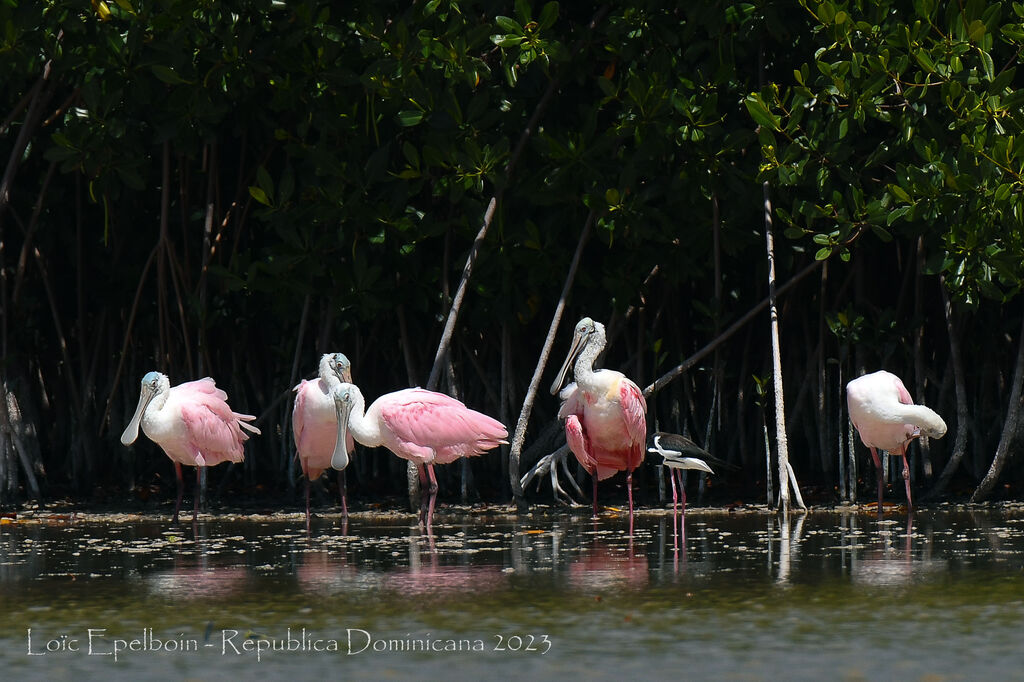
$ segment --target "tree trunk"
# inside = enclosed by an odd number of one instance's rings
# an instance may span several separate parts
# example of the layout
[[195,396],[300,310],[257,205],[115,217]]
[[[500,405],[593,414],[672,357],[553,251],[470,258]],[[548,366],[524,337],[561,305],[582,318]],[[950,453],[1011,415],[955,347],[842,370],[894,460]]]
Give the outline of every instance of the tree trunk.
[[592,225],[597,216],[592,210],[588,216],[583,228],[558,302],[556,306],[542,350],[530,382],[516,426],[510,448],[508,473],[514,501],[519,512],[524,514],[528,509],[526,504],[520,477],[520,456],[527,426],[537,392],[556,334],[581,258],[584,246],[588,239]]
[[996,452],[988,472],[976,489],[970,499],[971,502],[978,502],[989,496],[994,487],[1010,453],[1010,445],[1016,433],[1021,411],[1022,387],[1024,383],[1024,321],[1022,321],[1013,381],[1008,402],[1007,413]]
[[779,497],[779,510],[785,513],[789,513],[790,489],[790,481],[796,489],[796,478],[789,464],[782,374],[779,326],[775,286],[775,261],[771,202],[768,184],[766,180],[763,184],[765,232],[769,270],[768,276],[773,374],[773,389],[775,398],[776,432],[776,444],[778,463]]
[[940,280],[950,351],[950,362],[953,371],[956,400],[957,420],[956,431],[951,456],[927,497],[935,498],[944,493],[953,475],[959,467],[965,453],[970,426],[970,417],[967,401],[966,383],[959,338],[959,330],[954,317],[951,303],[944,282]]

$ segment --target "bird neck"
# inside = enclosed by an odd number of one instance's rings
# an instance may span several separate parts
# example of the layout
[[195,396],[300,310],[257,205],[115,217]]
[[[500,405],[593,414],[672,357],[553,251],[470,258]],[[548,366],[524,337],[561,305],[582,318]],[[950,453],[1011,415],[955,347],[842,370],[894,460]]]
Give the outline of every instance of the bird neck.
[[591,387],[595,377],[594,362],[606,345],[606,337],[602,326],[597,326],[580,353],[574,368],[574,378],[577,384],[585,389]]
[[169,398],[169,390],[158,390],[154,396],[149,400],[141,416],[140,423],[143,432],[155,442],[162,442],[169,427],[167,420],[162,418],[161,414]]
[[374,447],[381,445],[383,441],[378,420],[367,417],[365,413],[365,398],[357,388],[353,393],[353,404],[348,419],[348,428],[354,439],[365,446]]
[[144,413],[143,418],[147,416],[155,416],[159,411],[163,409],[167,402],[169,395],[169,390],[158,390],[154,396],[149,401]]
[[944,435],[946,431],[946,425],[943,419],[933,410],[923,405],[899,403],[894,409],[897,416],[904,424],[912,424],[920,428],[922,435],[931,437]]
[[330,365],[331,356],[328,353],[322,356],[319,365],[319,377],[323,382],[328,394],[335,388],[341,384],[341,381]]

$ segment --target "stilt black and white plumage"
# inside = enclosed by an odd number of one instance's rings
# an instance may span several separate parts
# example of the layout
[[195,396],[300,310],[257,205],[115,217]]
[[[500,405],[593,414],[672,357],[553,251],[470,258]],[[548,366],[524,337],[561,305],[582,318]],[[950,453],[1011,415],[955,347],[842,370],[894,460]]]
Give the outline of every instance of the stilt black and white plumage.
[[649,439],[648,452],[662,456],[662,465],[669,469],[669,474],[673,496],[673,521],[675,530],[676,519],[680,518],[679,525],[682,529],[683,522],[677,511],[679,492],[677,492],[677,480],[682,499],[682,517],[685,517],[686,497],[685,488],[682,483],[681,470],[688,469],[702,471],[711,474],[715,473],[712,466],[720,470],[736,470],[740,468],[712,455],[685,436],[664,432],[655,432]]

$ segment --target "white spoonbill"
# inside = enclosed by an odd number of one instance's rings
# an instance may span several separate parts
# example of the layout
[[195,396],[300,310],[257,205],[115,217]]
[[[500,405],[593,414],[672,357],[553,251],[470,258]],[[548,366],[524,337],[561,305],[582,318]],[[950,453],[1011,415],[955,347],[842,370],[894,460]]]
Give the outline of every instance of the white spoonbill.
[[[585,316],[575,327],[572,346],[551,388],[551,394],[558,393],[563,402],[557,416],[565,421],[564,427],[570,449],[593,479],[593,514],[597,516],[597,482],[610,477],[619,471],[626,470],[631,535],[633,530],[632,472],[643,461],[646,436],[646,402],[638,385],[618,371],[604,369],[594,370],[593,362],[606,345],[605,326]],[[559,392],[571,366],[575,380]]]
[[922,405],[915,405],[903,382],[894,374],[882,370],[853,379],[846,385],[849,416],[865,445],[869,448],[876,471],[878,503],[878,514],[882,515],[882,501],[884,484],[881,463],[877,449],[902,457],[908,511],[912,511],[910,472],[906,454],[907,447],[912,440],[920,436],[940,438],[946,433],[947,427],[942,418],[933,410]]
[[[305,480],[306,527],[308,532],[310,528],[310,482],[319,478],[332,464],[337,432],[337,413],[331,391],[343,382],[351,382],[351,364],[343,353],[330,353],[321,356],[318,379],[302,381],[293,389],[296,393],[293,411],[293,432],[297,453]],[[338,483],[344,517],[348,517],[344,468],[347,466],[354,443],[349,435],[343,458],[339,459]]]
[[137,439],[140,425],[144,433],[161,448],[174,463],[177,482],[177,494],[173,522],[177,524],[183,493],[182,464],[196,466],[197,480],[193,520],[195,524],[198,511],[198,487],[200,467],[213,466],[225,461],[240,462],[244,459],[243,444],[249,437],[246,431],[259,434],[259,429],[246,422],[254,420],[255,416],[236,413],[227,405],[227,394],[216,387],[214,380],[209,377],[171,387],[165,374],[153,371],[146,374],[142,379],[139,403],[133,416],[121,437],[122,444],[128,446]]
[[478,455],[507,442],[507,430],[499,421],[468,408],[461,402],[447,395],[419,388],[404,389],[383,395],[366,408],[364,398],[359,388],[352,383],[342,383],[331,391],[336,404],[338,425],[332,467],[346,457],[343,445],[349,433],[360,443],[368,447],[384,446],[399,457],[416,463],[422,488],[427,490],[429,499],[425,504],[421,495],[420,520],[430,532],[438,485],[431,465],[451,463],[464,456]]

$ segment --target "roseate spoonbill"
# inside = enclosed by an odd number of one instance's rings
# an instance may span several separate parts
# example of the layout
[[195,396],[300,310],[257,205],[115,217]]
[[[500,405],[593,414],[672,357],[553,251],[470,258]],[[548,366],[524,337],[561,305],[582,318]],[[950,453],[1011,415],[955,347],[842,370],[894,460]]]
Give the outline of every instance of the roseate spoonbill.
[[[610,477],[619,471],[626,470],[631,534],[633,527],[632,472],[643,461],[646,436],[646,403],[639,386],[619,372],[605,369],[594,370],[593,362],[606,345],[605,326],[585,316],[575,327],[571,348],[551,388],[551,394],[558,393],[562,401],[558,416],[565,421],[565,430],[569,448],[593,479],[593,512],[597,516],[597,482]],[[559,392],[571,366],[575,380]]]
[[[343,382],[351,382],[351,364],[343,353],[331,353],[322,355],[319,365],[319,379],[303,380],[293,389],[296,393],[293,411],[293,430],[297,454],[305,479],[306,525],[308,533],[310,527],[310,482],[319,478],[325,470],[334,466],[332,460],[337,432],[337,414],[331,390]],[[337,465],[339,490],[344,518],[348,516],[345,485],[344,471],[354,444],[350,435]]]
[[447,395],[418,388],[404,389],[380,396],[367,409],[360,389],[352,383],[343,383],[332,390],[337,410],[337,434],[335,443],[334,460],[346,457],[341,450],[349,431],[359,443],[369,447],[384,446],[399,457],[417,463],[421,486],[427,486],[429,501],[424,505],[421,501],[420,521],[430,532],[437,489],[432,465],[451,463],[461,457],[477,455],[507,442],[507,430],[499,421],[468,408],[461,402]]
[[647,452],[660,454],[664,460],[660,463],[669,469],[673,498],[673,516],[674,530],[678,515],[677,510],[678,495],[677,490],[677,478],[682,499],[682,518],[679,518],[679,526],[682,530],[686,506],[686,492],[682,480],[681,471],[685,469],[698,470],[713,474],[712,464],[721,469],[735,470],[739,468],[715,457],[686,437],[681,435],[664,432],[655,432],[651,438]]
[[[243,444],[249,437],[246,431],[260,435],[259,429],[246,422],[254,420],[255,416],[236,413],[227,405],[227,394],[216,387],[214,380],[209,377],[171,387],[167,375],[153,371],[142,377],[139,403],[133,416],[121,437],[122,444],[128,446],[137,439],[140,423],[144,433],[161,448],[174,463],[177,482],[177,495],[173,521],[177,524],[183,492],[182,464],[196,466],[198,487],[200,467],[213,466],[225,461],[240,462],[244,459]],[[198,490],[197,486],[193,519],[195,524],[198,511]]]
[[900,379],[892,373],[882,370],[853,379],[846,385],[849,415],[863,442],[870,450],[876,472],[878,500],[878,515],[882,515],[882,501],[884,484],[881,463],[877,449],[881,449],[893,455],[900,455],[903,460],[903,471],[908,507],[908,511],[912,511],[910,472],[906,456],[906,449],[912,440],[922,435],[939,439],[947,432],[946,424],[936,412],[922,405],[915,405],[908,391]]

